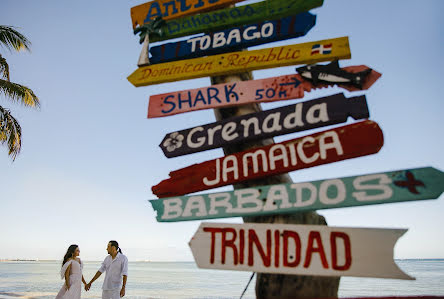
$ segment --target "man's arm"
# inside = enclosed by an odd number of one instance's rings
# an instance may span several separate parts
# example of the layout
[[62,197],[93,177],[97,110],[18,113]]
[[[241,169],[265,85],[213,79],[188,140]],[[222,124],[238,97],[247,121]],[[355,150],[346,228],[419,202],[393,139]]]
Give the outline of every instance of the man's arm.
[[95,275],[88,284],[85,285],[85,289],[87,292],[90,288],[92,283],[101,276],[102,273],[99,271],[97,271]]
[[122,288],[120,292],[120,297],[124,297],[125,295],[126,284],[127,280],[127,275],[123,275],[123,283]]

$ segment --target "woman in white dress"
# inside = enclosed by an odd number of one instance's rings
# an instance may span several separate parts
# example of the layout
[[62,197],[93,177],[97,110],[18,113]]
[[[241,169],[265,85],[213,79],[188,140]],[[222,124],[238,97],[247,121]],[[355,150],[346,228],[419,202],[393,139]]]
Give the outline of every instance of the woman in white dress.
[[83,264],[78,257],[80,253],[78,246],[74,244],[75,245],[70,245],[64,257],[60,274],[62,279],[65,279],[65,283],[64,283],[56,297],[56,299],[81,299],[81,283],[87,284],[82,274]]

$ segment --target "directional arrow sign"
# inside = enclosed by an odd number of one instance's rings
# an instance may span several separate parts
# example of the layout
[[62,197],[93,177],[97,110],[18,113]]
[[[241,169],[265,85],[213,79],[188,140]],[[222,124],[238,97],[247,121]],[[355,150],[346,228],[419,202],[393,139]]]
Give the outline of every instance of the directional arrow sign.
[[[150,96],[148,110],[148,118],[160,117],[193,111],[205,109],[226,107],[237,105],[259,102],[264,102],[303,98],[305,92],[309,92],[313,89],[326,87],[335,85],[320,84],[316,85],[304,79],[298,74],[288,75],[257,80],[244,81],[214,85],[207,87],[154,95]],[[364,83],[363,89],[367,89],[371,87],[382,74],[372,70]],[[369,69],[366,65],[352,66],[341,68],[344,70],[355,73]],[[359,89],[350,85],[339,84],[338,86],[349,91],[357,91]]]
[[205,32],[210,32],[218,30],[237,26],[262,22],[265,20],[274,20],[298,14],[320,6],[323,4],[323,0],[274,0],[272,1],[264,1],[252,4],[228,8],[190,16],[164,22],[166,23],[160,28],[164,34],[150,37],[150,42],[160,41]]
[[153,21],[155,18],[160,17],[164,20],[170,20],[213,9],[213,10],[233,4],[243,0],[210,0],[206,1],[200,0],[180,0],[176,1],[166,0],[155,0],[131,8],[131,14],[133,29],[140,25]]
[[[348,40],[347,36],[339,38],[286,46],[256,50],[235,52],[185,60],[164,63],[140,67],[129,76],[128,80],[136,87],[167,82],[210,76],[216,76],[269,68],[291,65],[313,63],[338,59],[347,59],[351,57]],[[320,44],[328,46],[328,51],[321,52],[317,51],[312,53],[312,48]]]
[[418,200],[435,199],[439,197],[444,190],[444,173],[432,167],[409,169],[388,172],[308,182],[261,186],[216,193],[192,195],[152,200],[150,202],[157,213],[157,222],[168,222],[233,217],[303,212],[316,210],[389,203]]
[[365,96],[355,97],[348,99],[341,93],[335,95],[274,109],[227,119],[213,123],[167,134],[159,145],[166,156],[169,158],[229,145],[235,143],[267,138],[280,135],[346,122],[349,115],[357,120],[369,117],[369,114]]
[[378,152],[383,144],[383,134],[377,123],[370,121],[362,121],[350,125],[339,127],[311,135],[241,152],[191,166],[171,172],[169,178],[152,187],[152,190],[159,198],[177,196],[227,185],[249,180],[329,163],[371,154]]
[[151,47],[150,50],[151,55],[150,62],[152,64],[163,62],[185,59],[236,51],[256,45],[293,38],[305,35],[315,24],[317,17],[307,12],[304,12],[297,15],[272,21],[267,21],[251,25],[246,25],[187,39],[188,40],[172,43],[166,43],[159,46]]
[[404,279],[409,280],[415,279],[400,270],[393,260],[393,249],[396,242],[408,229],[345,228],[341,227],[330,227],[318,225],[260,224],[202,223],[189,243],[196,263],[201,268],[244,271],[266,273],[308,275],[331,276],[349,276]]

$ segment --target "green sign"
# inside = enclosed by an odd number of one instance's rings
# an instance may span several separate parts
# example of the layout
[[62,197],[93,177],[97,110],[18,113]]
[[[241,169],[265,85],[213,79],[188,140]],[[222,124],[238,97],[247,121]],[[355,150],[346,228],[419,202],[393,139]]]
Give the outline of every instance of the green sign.
[[162,222],[168,222],[257,215],[288,213],[326,209],[419,200],[432,199],[438,198],[444,190],[444,173],[432,167],[401,170],[396,171],[308,182],[283,184],[254,187],[223,192],[164,198],[150,201],[157,214],[157,221]]
[[[298,14],[309,10],[316,7],[322,6],[323,0],[268,0],[248,5],[238,6],[185,17],[167,21],[157,30],[158,34],[150,34],[150,43],[204,32],[210,32],[216,30],[228,28],[260,22],[267,20],[274,20]],[[144,31],[136,28],[135,33],[142,32],[141,41],[144,41]]]

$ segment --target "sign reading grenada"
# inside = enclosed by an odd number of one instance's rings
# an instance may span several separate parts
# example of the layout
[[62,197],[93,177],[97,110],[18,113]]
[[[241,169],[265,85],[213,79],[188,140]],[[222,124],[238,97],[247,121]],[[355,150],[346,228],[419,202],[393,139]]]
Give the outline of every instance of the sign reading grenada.
[[169,158],[225,146],[235,143],[267,138],[290,133],[346,122],[349,115],[357,120],[369,117],[365,95],[346,99],[342,93],[331,96],[265,111],[226,119],[213,123],[167,134],[159,145],[166,156]]
[[[186,90],[162,94],[151,95],[149,99],[148,114],[148,118],[161,117],[187,112],[205,109],[226,107],[237,105],[259,102],[264,102],[303,98],[305,93],[317,88],[324,88],[335,84],[319,84],[315,85],[311,82],[304,79],[298,74],[281,76],[255,80],[225,83],[202,88]],[[364,82],[363,89],[367,89],[371,87],[382,74],[372,70]],[[344,70],[355,73],[370,69],[366,65],[352,66],[341,68]],[[345,84],[338,84],[338,86],[349,91],[357,91],[361,89]]]
[[158,17],[162,17],[163,20],[169,20],[201,12],[226,6],[239,2],[244,0],[175,0],[155,0],[131,8],[131,14],[133,29],[139,26],[152,21]]
[[[127,78],[136,87],[167,82],[210,76],[217,76],[249,71],[260,69],[264,69],[290,65],[313,63],[338,59],[349,59],[351,55],[347,36],[339,38],[325,40],[258,50],[235,52],[185,60],[164,63],[151,65],[139,68]],[[319,44],[324,44],[328,46],[328,50],[312,52],[312,48]]]
[[170,172],[170,178],[163,181],[151,189],[159,198],[177,196],[227,185],[249,180],[329,163],[376,153],[383,146],[383,134],[377,123],[367,120],[321,132],[311,135],[237,153]]
[[345,228],[341,227],[330,227],[318,225],[262,224],[202,223],[195,234],[189,242],[195,261],[199,268],[246,271],[252,272],[286,274],[332,276],[348,276],[405,279],[410,280],[415,279],[400,270],[393,259],[393,251],[395,243],[408,229]]
[[312,182],[294,183],[253,187],[231,191],[149,200],[157,214],[157,222],[168,222],[246,216],[253,216],[275,214],[304,212],[317,210],[399,202],[432,199],[438,198],[444,190],[444,173],[432,167],[399,170],[390,172],[369,174],[357,176],[316,181]]
[[315,25],[316,17],[308,12],[304,12],[297,15],[277,20],[242,26],[221,31],[190,38],[186,40],[173,43],[166,43],[159,46],[151,47],[149,51],[151,52],[150,64],[211,55],[235,51],[257,45],[303,36]]
[[206,32],[210,32],[233,27],[261,22],[268,20],[274,20],[298,14],[320,6],[323,4],[323,0],[275,0],[271,1],[266,1],[240,6],[232,7],[200,14],[196,15],[188,16],[178,19],[167,21],[160,28],[164,34],[162,36],[156,35],[150,36],[150,42],[154,42]]

